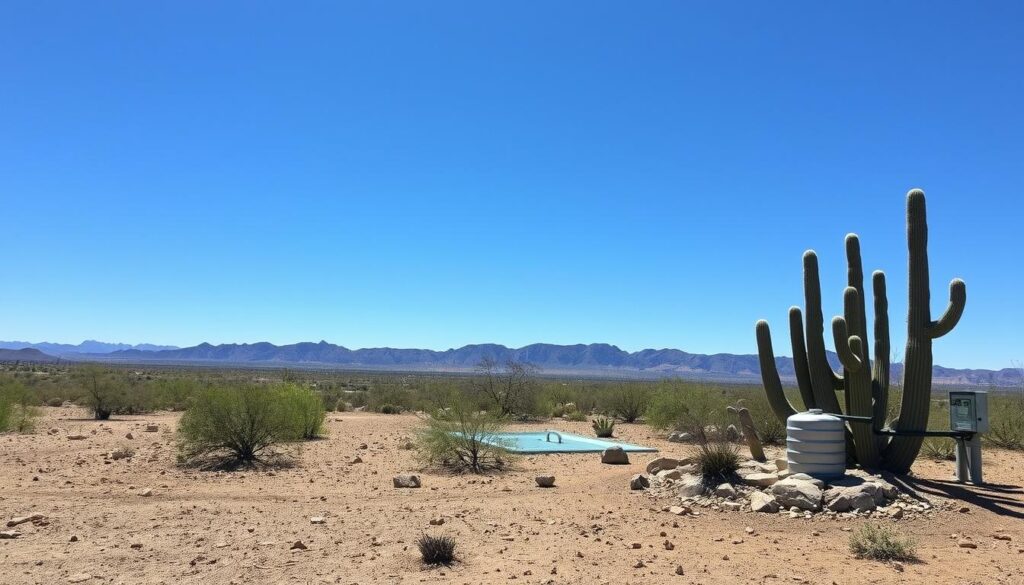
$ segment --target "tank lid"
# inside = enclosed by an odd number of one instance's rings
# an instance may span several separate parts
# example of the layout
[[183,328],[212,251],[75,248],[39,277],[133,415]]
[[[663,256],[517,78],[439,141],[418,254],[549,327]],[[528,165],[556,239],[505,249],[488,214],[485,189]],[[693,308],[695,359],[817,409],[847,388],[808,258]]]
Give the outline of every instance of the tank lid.
[[807,411],[811,414],[823,414],[823,410],[819,408],[812,408]]

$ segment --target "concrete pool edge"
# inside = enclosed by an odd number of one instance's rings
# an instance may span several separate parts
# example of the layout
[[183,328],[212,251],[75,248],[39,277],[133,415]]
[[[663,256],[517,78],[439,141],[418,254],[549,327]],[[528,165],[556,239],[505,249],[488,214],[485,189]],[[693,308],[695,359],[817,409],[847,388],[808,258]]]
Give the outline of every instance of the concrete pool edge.
[[[611,447],[619,447],[630,453],[657,453],[659,449],[613,440],[587,437],[573,433],[549,429],[541,431],[507,432],[497,433],[491,437],[483,438],[484,442],[501,448],[512,453],[523,455],[589,453],[600,453]],[[542,447],[538,449],[527,449],[521,448],[519,439],[535,436],[544,436],[555,433],[563,441],[567,438],[573,443],[580,444],[567,447],[546,449]],[[552,445],[567,445],[564,442],[543,441]],[[502,441],[506,437],[513,440],[511,446],[508,441]]]

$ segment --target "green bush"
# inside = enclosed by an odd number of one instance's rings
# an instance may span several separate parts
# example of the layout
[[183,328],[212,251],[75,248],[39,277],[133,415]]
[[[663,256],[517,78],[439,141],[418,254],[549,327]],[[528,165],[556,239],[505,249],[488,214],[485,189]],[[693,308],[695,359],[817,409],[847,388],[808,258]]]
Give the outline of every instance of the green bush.
[[706,428],[713,427],[723,430],[728,424],[726,409],[730,402],[730,398],[723,390],[703,385],[696,385],[684,382],[672,381],[663,384],[661,389],[651,399],[646,416],[647,421],[653,428],[678,430],[688,432],[697,437],[703,436]]
[[346,412],[351,409],[351,405],[343,398],[339,398],[335,404],[335,412]]
[[587,420],[587,415],[580,411],[575,410],[564,415],[564,419],[568,421],[577,422],[582,422]]
[[956,446],[954,441],[950,438],[938,437],[928,437],[923,440],[921,453],[924,457],[939,461],[951,461],[955,460],[955,452]]
[[456,543],[453,537],[447,536],[432,536],[424,534],[417,541],[417,546],[423,562],[429,565],[450,565],[455,559],[455,555]]
[[989,444],[1007,449],[1024,450],[1024,395],[1020,394],[1003,396],[989,395],[990,405],[990,431],[982,436]]
[[861,557],[881,561],[909,561],[916,559],[916,544],[912,539],[899,536],[894,530],[881,526],[866,524],[852,532],[849,542],[850,551]]
[[402,414],[402,407],[390,404],[385,404],[378,407],[378,412],[382,414]]
[[706,441],[698,444],[693,458],[697,473],[702,479],[705,485],[716,486],[721,483],[734,481],[741,459],[738,448],[733,444],[723,441]]
[[608,403],[608,410],[615,416],[627,423],[633,423],[643,415],[651,403],[651,392],[646,386],[639,384],[631,384],[612,389]]
[[510,462],[511,456],[496,436],[504,427],[504,420],[489,413],[477,411],[468,412],[464,406],[457,404],[447,410],[437,412],[418,433],[417,446],[421,460],[430,465],[437,465],[454,471],[478,473],[506,468]]
[[293,439],[296,427],[293,411],[278,389],[251,385],[205,389],[198,393],[181,419],[178,428],[181,462],[186,464],[199,463],[250,465],[265,460],[274,445]]
[[597,437],[602,438],[609,438],[613,436],[614,428],[615,424],[614,420],[609,419],[605,417],[597,417],[592,423],[592,427]]
[[97,365],[90,364],[79,368],[73,375],[84,394],[86,404],[92,409],[94,418],[98,420],[107,420],[116,410],[122,406],[124,393],[119,380],[109,371]]
[[31,433],[35,426],[35,421],[40,414],[36,402],[36,398],[33,393],[18,380],[5,380],[0,387],[0,432],[7,431],[13,431],[19,433]]
[[311,440],[321,437],[324,432],[325,411],[322,399],[319,394],[312,390],[291,384],[285,384],[275,389],[282,402],[281,406],[285,411],[285,416],[291,427],[288,439],[293,440]]

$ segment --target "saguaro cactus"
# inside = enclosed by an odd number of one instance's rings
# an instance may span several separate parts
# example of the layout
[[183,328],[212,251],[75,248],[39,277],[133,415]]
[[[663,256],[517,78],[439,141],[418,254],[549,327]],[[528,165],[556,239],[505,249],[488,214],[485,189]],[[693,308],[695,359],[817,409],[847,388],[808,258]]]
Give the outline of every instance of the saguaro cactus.
[[[901,432],[919,432],[927,429],[932,371],[932,341],[952,330],[961,317],[966,301],[966,285],[958,278],[951,282],[948,308],[936,322],[931,320],[925,197],[923,191],[916,189],[907,194],[907,226],[909,257],[909,298],[902,405],[898,419],[891,424],[896,436],[876,434],[874,429],[883,427],[888,403],[890,367],[888,360],[890,346],[885,274],[877,270],[872,276],[875,315],[874,330],[874,363],[869,358],[863,275],[859,239],[854,233],[846,237],[848,284],[844,292],[844,314],[833,318],[831,326],[837,353],[843,368],[842,377],[831,369],[825,349],[817,257],[813,251],[806,252],[803,259],[806,324],[798,306],[790,308],[790,325],[795,374],[805,409],[820,408],[827,412],[843,414],[835,391],[845,389],[845,414],[873,418],[875,424],[851,423],[848,430],[851,459],[868,468],[882,467],[900,473],[908,471],[921,447],[923,437],[897,434]],[[756,325],[759,359],[764,387],[775,414],[784,420],[797,411],[785,396],[776,366],[768,322],[761,320]]]

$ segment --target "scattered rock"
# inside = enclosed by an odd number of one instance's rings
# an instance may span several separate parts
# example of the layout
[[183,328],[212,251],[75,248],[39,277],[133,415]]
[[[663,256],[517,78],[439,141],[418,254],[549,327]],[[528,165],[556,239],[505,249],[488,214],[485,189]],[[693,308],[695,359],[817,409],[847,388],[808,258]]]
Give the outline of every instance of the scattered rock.
[[670,514],[679,515],[683,515],[691,512],[690,508],[683,506],[671,506],[668,510]]
[[44,517],[40,514],[34,514],[29,516],[14,517],[6,523],[6,527],[12,527],[17,526],[24,523],[32,521],[41,521]]
[[686,432],[672,432],[668,437],[668,442],[681,443],[690,443],[694,440],[691,434]]
[[678,491],[678,495],[683,498],[690,498],[699,496],[703,494],[705,490],[705,487],[701,478],[693,475],[686,475],[680,479]]
[[822,489],[814,483],[791,476],[774,484],[770,489],[771,493],[781,506],[795,507],[801,510],[820,511],[823,494]]
[[657,473],[657,478],[664,480],[673,481],[678,480],[683,477],[684,474],[682,470],[678,469],[672,469],[670,470],[662,470]]
[[142,497],[149,497],[153,495],[153,490],[150,488],[146,488],[141,491],[139,495]]
[[677,566],[674,571],[676,575],[680,575],[681,576],[685,574],[685,571],[682,565],[677,565]]
[[151,433],[158,432],[159,430],[159,425],[155,424],[148,424],[145,428],[145,432],[149,432]]
[[445,521],[443,517],[437,517],[437,518],[430,519],[429,524],[435,526],[439,526],[444,525]]
[[326,518],[321,516],[315,516],[310,518],[310,523],[313,524],[318,525],[325,524],[326,522]]
[[779,477],[773,473],[751,473],[741,477],[744,484],[757,487],[770,487],[779,481]]
[[601,462],[605,464],[629,464],[628,454],[620,447],[617,446],[606,449],[602,452]]
[[293,542],[291,546],[290,545],[290,550],[306,550],[309,548],[300,540],[296,540],[298,541]]
[[754,492],[751,496],[751,509],[757,512],[774,513],[778,511],[778,500],[773,496],[768,495],[763,492]]
[[726,498],[735,498],[738,494],[735,488],[732,484],[728,483],[722,483],[716,487],[714,492],[716,496]]
[[398,475],[393,477],[393,484],[395,488],[420,488],[421,484],[420,477],[416,475],[407,474]]
[[23,534],[17,531],[11,530],[9,531],[0,531],[0,539],[15,539],[21,536]]
[[977,548],[977,544],[969,540],[965,539],[960,539],[957,544],[959,548],[975,549]]
[[69,440],[83,440],[87,438],[85,435],[79,434],[71,434],[67,436],[68,441]]
[[1006,534],[994,534],[993,537],[994,539],[1004,541],[1012,541],[1012,537],[1010,535]]
[[550,488],[555,486],[555,476],[549,476],[536,476],[535,480],[538,486],[542,488]]
[[784,471],[788,470],[788,460],[783,458],[779,458],[774,461],[777,471]]
[[679,460],[666,457],[659,457],[649,463],[646,468],[646,472],[652,475],[664,470],[672,470],[679,466],[680,464]]
[[632,477],[630,481],[630,490],[641,490],[646,489],[650,487],[650,483],[649,479],[645,476],[641,474],[637,474]]
[[129,432],[125,434],[125,439],[132,440],[134,439],[133,433]]
[[77,573],[72,575],[68,579],[68,583],[82,583],[92,579],[92,575],[85,573]]

